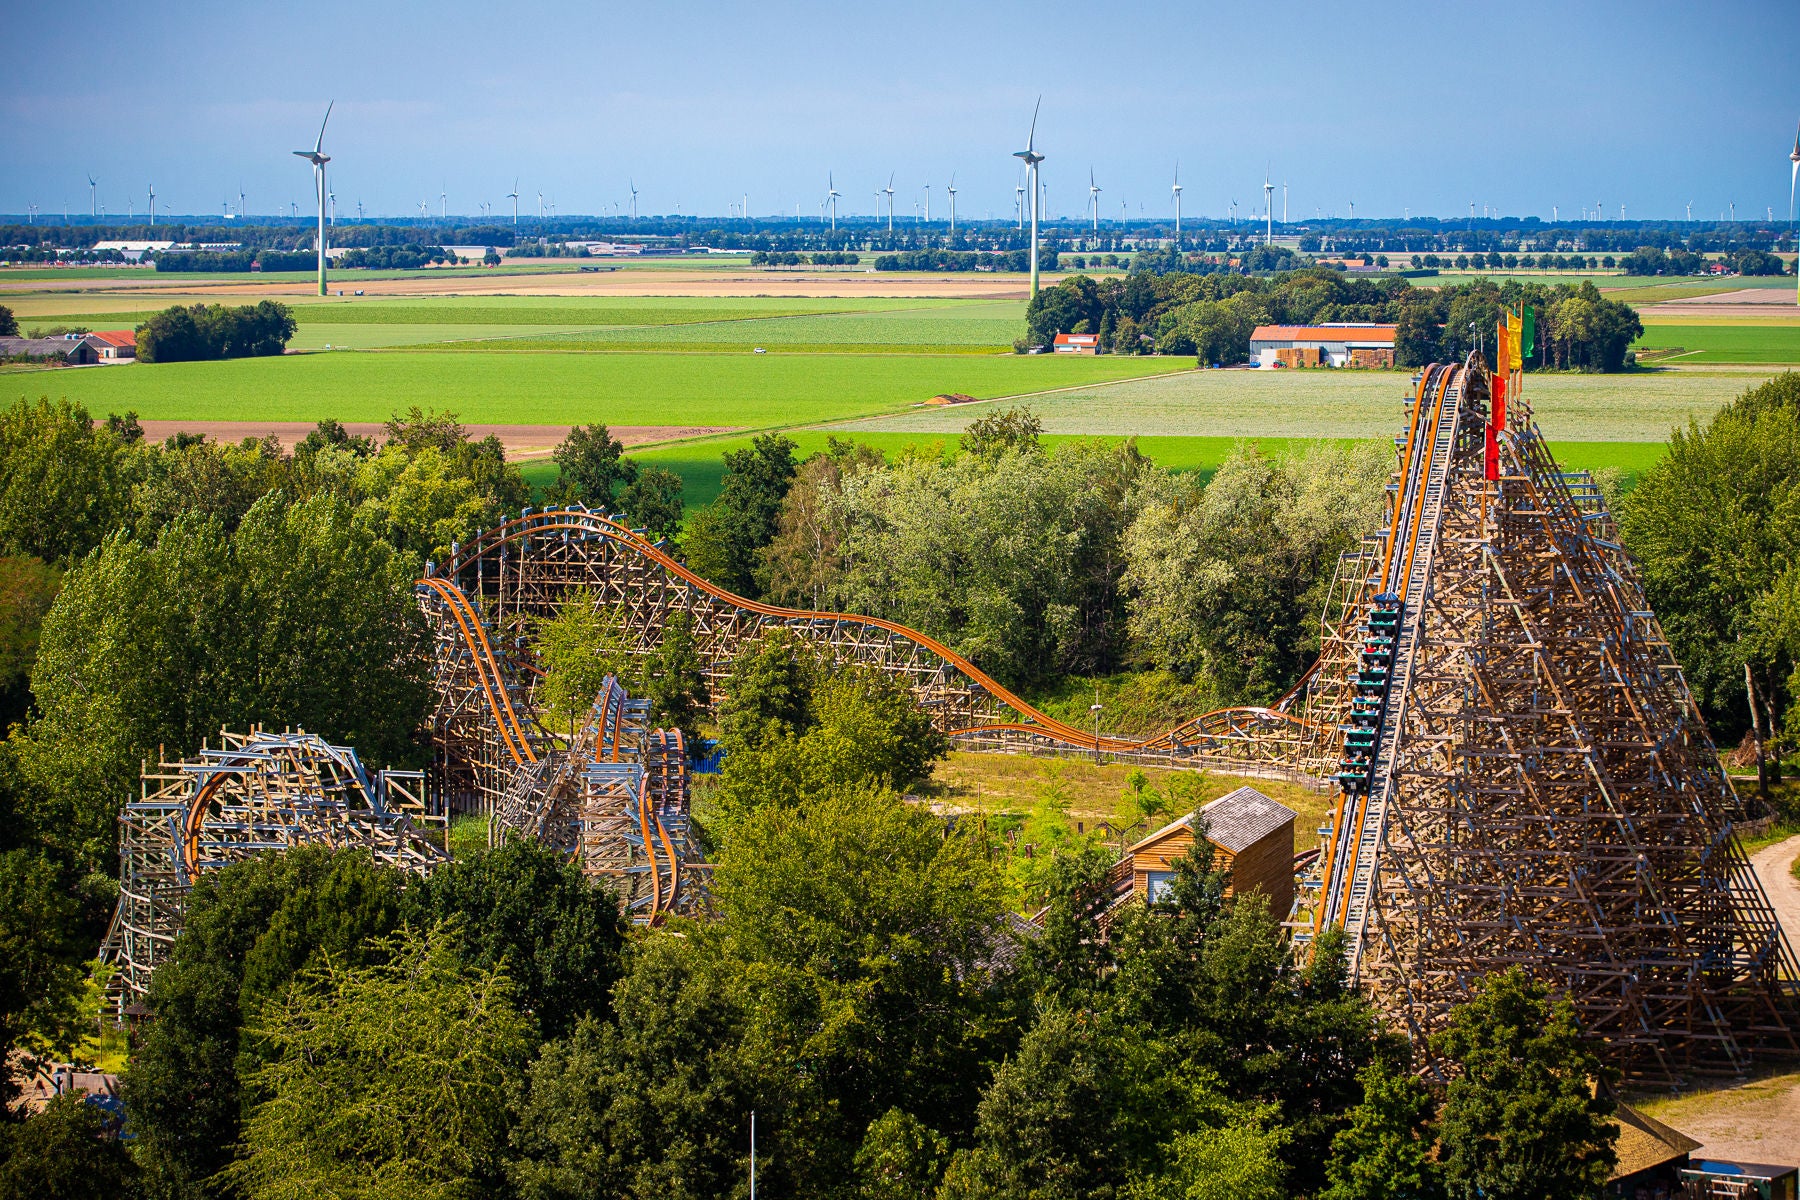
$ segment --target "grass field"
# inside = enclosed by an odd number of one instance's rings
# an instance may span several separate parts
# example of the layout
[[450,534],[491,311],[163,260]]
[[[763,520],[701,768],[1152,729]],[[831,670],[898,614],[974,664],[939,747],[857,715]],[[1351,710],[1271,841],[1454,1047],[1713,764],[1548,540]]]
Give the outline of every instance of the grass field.
[[1730,363],[1757,364],[1800,364],[1800,325],[1790,324],[1729,325],[1708,323],[1674,325],[1650,324],[1634,347],[1640,350],[1663,350],[1657,361],[1678,364]]
[[[1358,439],[1390,437],[1401,423],[1412,377],[1406,372],[1183,370],[1162,377],[1032,398],[1031,404],[1047,432],[1056,434]],[[1673,427],[1707,417],[1726,402],[1769,376],[1759,372],[1644,371],[1625,375],[1532,375],[1523,389],[1546,436],[1555,441],[1661,442]],[[843,426],[862,432],[942,433],[960,431],[973,416],[963,408],[932,408]]]
[[81,402],[96,414],[134,410],[144,419],[381,421],[411,403],[449,410],[471,423],[671,425],[788,426],[894,411],[945,391],[999,397],[1167,371],[1170,363],[1150,359],[1031,356],[626,354],[608,355],[395,352],[310,354],[212,363],[144,364],[34,374],[16,388],[9,379],[0,396],[48,394]]

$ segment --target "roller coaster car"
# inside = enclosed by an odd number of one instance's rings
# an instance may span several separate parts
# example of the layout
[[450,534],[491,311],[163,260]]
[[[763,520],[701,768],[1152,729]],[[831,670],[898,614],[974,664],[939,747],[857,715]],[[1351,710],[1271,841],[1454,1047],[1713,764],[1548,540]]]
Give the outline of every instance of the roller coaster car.
[[1371,728],[1379,720],[1381,712],[1381,702],[1378,696],[1359,696],[1352,699],[1350,715],[1357,728]]
[[1359,689],[1372,689],[1378,692],[1385,691],[1389,681],[1389,675],[1385,666],[1377,665],[1366,667],[1357,674],[1356,685]]

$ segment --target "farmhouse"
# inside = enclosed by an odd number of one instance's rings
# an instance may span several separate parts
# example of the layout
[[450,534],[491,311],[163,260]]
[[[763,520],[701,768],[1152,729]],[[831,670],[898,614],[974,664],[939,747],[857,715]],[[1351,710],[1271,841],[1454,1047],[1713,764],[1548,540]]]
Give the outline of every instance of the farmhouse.
[[1060,333],[1055,336],[1053,349],[1056,354],[1074,354],[1097,355],[1099,347],[1099,335],[1088,333]]
[[[1232,871],[1227,895],[1259,889],[1269,897],[1271,911],[1285,918],[1293,899],[1293,810],[1245,785],[1198,809],[1210,845],[1214,867]],[[1147,836],[1126,852],[1131,864],[1133,893],[1142,899],[1158,900],[1172,879],[1172,862],[1189,854],[1195,841],[1192,813]]]
[[1370,323],[1329,323],[1315,326],[1258,326],[1252,331],[1249,350],[1251,362],[1258,367],[1295,366],[1382,367],[1393,366],[1396,326]]
[[129,360],[135,358],[135,347],[136,333],[131,330],[113,330],[90,333],[85,340],[91,343],[97,353],[99,361],[103,363]]

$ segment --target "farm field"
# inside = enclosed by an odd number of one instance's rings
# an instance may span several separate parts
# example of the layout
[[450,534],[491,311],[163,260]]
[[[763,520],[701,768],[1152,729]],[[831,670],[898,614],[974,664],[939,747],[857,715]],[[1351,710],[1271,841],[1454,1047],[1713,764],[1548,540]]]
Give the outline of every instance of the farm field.
[[1781,324],[1687,324],[1677,325],[1647,324],[1645,335],[1633,345],[1640,350],[1679,350],[1658,357],[1658,361],[1679,364],[1713,363],[1778,364],[1800,363],[1800,325],[1789,315]]
[[[1411,376],[1404,372],[1188,371],[1095,389],[1076,389],[1031,400],[1048,434],[1169,436],[1377,439],[1391,436],[1401,421]],[[1553,441],[1661,442],[1672,427],[1706,417],[1736,395],[1763,382],[1770,373],[1669,370],[1616,376],[1574,375],[1530,376],[1524,390],[1547,437]],[[839,426],[863,432],[943,433],[959,431],[976,415],[963,408],[933,408]]]
[[381,421],[412,402],[454,412],[470,423],[562,425],[600,421],[634,425],[722,425],[758,428],[809,424],[897,410],[947,390],[995,398],[1168,371],[1170,363],[1153,359],[983,355],[556,354],[445,353],[401,350],[290,355],[278,358],[79,369],[20,377],[20,383],[0,384],[0,395],[51,395],[81,402],[96,414],[134,410],[143,419]]

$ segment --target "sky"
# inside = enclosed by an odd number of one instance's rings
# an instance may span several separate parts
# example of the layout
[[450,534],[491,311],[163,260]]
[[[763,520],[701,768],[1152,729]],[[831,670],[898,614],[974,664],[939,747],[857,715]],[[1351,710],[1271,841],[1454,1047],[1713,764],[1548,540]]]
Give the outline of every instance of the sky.
[[891,171],[900,218],[925,201],[942,221],[953,171],[960,217],[1011,217],[1021,149],[1040,93],[1037,139],[1050,215],[1086,214],[1091,170],[1103,218],[1168,216],[1178,160],[1186,215],[1259,210],[1265,170],[1292,221],[1314,216],[1467,216],[1471,202],[1509,216],[1609,217],[1714,219],[1733,202],[1740,218],[1788,211],[1781,189],[1800,111],[1800,76],[1784,59],[1799,14],[1791,0],[1356,4],[1119,2],[832,4],[771,0],[729,3],[347,2],[73,4],[59,11],[55,33],[15,49],[0,80],[0,113],[12,135],[0,167],[0,213],[90,211],[89,173],[108,215],[142,211],[152,182],[159,213],[218,214],[243,191],[250,215],[309,209],[310,168],[290,151],[312,145],[328,101],[336,101],[324,142],[341,219],[362,203],[369,215],[475,214],[484,201],[503,214],[516,177],[522,213],[535,213],[539,191],[559,215],[623,211],[635,180],[640,212],[724,215],[747,195],[751,214],[819,216],[829,177],[837,182],[840,215],[870,215]]

